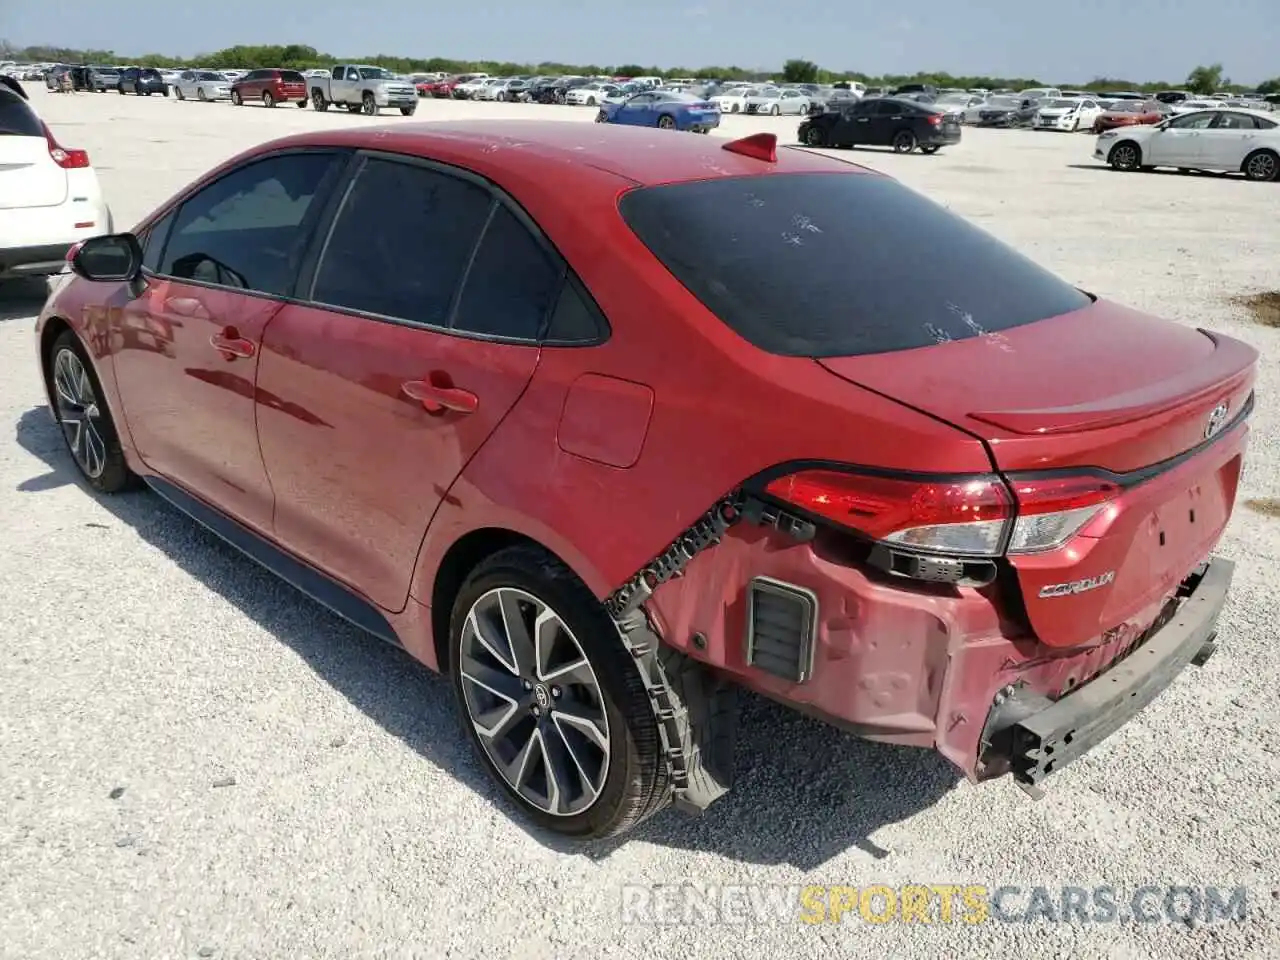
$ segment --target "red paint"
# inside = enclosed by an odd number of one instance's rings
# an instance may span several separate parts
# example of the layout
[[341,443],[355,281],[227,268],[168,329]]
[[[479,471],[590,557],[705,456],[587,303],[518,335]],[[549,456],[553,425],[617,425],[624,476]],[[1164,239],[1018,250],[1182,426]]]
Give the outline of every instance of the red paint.
[[[527,536],[559,555],[602,599],[636,573],[724,494],[776,463],[819,460],[879,471],[996,477],[1010,489],[996,516],[1008,521],[1011,503],[1085,496],[1077,487],[1018,488],[1018,471],[1141,468],[1196,446],[1212,406],[1225,399],[1234,415],[1253,386],[1255,351],[1108,303],[1000,334],[894,354],[823,361],[765,355],[728,330],[659,265],[619,219],[617,197],[632,185],[734,175],[879,175],[807,152],[779,149],[775,162],[723,149],[712,139],[606,125],[479,122],[315,132],[256,147],[201,179],[283,146],[332,143],[421,156],[473,170],[514,196],[571,264],[609,320],[612,336],[598,347],[533,347],[496,344],[222,290],[158,280],[132,302],[122,285],[72,280],[48,302],[36,336],[57,316],[78,331],[94,359],[130,465],[140,473],[166,476],[384,609],[409,652],[435,668],[431,605],[441,562],[463,535],[493,528]],[[805,545],[755,527],[737,527],[649,601],[665,639],[748,686],[890,741],[936,747],[971,774],[980,726],[996,690],[1017,678],[1048,694],[1095,675],[1147,626],[1180,578],[1213,548],[1233,508],[1247,428],[1241,423],[1196,456],[1142,485],[1100,493],[1100,511],[1061,549],[1008,559],[1013,583],[977,589],[889,580],[862,567],[837,521]],[[793,686],[745,665],[745,584],[759,574],[801,584],[819,596],[820,621],[813,677]],[[1040,587],[1115,570],[1108,588],[1056,600],[1037,600]],[[891,515],[946,523],[956,504],[937,499]],[[221,349],[242,340],[255,347],[247,356]],[[694,632],[706,636],[705,650],[690,647]]]
[[628,468],[634,465],[640,457],[654,407],[654,391],[646,385],[587,372],[577,379],[569,390],[557,430],[557,440],[560,450],[608,466]]

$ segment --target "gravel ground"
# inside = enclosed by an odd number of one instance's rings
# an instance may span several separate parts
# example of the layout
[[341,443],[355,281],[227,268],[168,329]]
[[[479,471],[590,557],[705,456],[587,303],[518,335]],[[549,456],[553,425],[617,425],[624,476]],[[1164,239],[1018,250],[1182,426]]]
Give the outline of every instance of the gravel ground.
[[[601,957],[889,956],[1166,957],[1279,956],[1276,832],[1280,827],[1280,701],[1273,688],[1280,671],[1280,519],[1241,507],[1221,548],[1239,563],[1217,658],[1184,676],[1135,722],[1053,780],[1047,797],[1035,804],[1006,781],[971,788],[929,754],[863,744],[772,706],[752,702],[745,718],[738,789],[701,820],[667,812],[622,844],[569,852],[521,828],[491,788],[458,734],[446,684],[283,586],[147,494],[98,500],[78,484],[42,404],[30,333],[40,291],[14,284],[0,291],[0,566],[0,630],[9,640],[0,660],[0,956],[36,960],[75,957]],[[1263,350],[1251,461],[1241,499],[1280,492],[1276,410],[1278,330],[1254,323],[1230,298],[1280,287],[1280,188],[1212,176],[1116,175],[1091,161],[1091,136],[966,130],[963,143],[934,157],[847,153],[945,202],[1076,283],[1140,308],[1243,338]],[[620,924],[621,885],[686,881],[714,884],[1110,884],[1126,894],[1144,884],[1249,885],[1249,916],[1243,924],[869,924],[854,916],[841,925],[647,926]],[[64,144],[89,149],[122,229],[215,162],[276,133],[371,123],[363,116],[100,95],[53,96],[32,95]],[[417,118],[536,115],[590,121],[593,110],[425,101]],[[721,134],[774,128],[792,138],[795,121],[728,119]]]

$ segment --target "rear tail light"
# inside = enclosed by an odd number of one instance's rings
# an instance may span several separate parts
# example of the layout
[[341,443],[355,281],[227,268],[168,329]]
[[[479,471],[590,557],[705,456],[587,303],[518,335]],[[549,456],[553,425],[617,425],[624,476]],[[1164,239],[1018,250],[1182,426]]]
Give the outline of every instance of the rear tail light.
[[931,114],[928,119],[929,123],[934,126],[940,126],[944,121],[945,117],[941,114]]
[[45,137],[51,157],[58,166],[64,169],[80,169],[89,168],[91,164],[87,151],[79,149],[67,149],[58,144],[51,129],[46,124],[42,122]]
[[1078,476],[1015,480],[1011,488],[999,477],[989,475],[960,478],[904,478],[875,476],[836,470],[810,469],[783,476],[768,483],[764,491],[779,500],[873,540],[909,551],[958,557],[993,557],[1050,551],[1063,545],[1101,513],[1120,492],[1118,485],[1102,479]]

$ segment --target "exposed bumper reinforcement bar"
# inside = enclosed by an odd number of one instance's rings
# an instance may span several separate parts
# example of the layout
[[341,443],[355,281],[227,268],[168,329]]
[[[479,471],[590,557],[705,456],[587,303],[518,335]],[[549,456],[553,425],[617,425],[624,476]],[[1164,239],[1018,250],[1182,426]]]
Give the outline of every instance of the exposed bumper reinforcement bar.
[[987,757],[1003,755],[1016,782],[1033,796],[1039,796],[1041,781],[1089,751],[1125,724],[1160,694],[1188,664],[1202,665],[1216,649],[1217,623],[1234,571],[1233,562],[1214,557],[1188,577],[1180,587],[1177,607],[1165,624],[1124,658],[1087,683],[1055,701],[1017,688],[1002,690],[990,714],[983,737]]

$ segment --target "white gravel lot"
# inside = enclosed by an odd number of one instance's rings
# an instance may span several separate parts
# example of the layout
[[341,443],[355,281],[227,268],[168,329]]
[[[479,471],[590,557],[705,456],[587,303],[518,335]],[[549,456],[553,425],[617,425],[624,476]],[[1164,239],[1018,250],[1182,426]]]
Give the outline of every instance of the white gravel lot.
[[[949,957],[1280,957],[1277,833],[1280,828],[1280,613],[1280,520],[1241,506],[1220,549],[1239,563],[1216,658],[1184,676],[1134,723],[1052,781],[1047,798],[1033,803],[1007,781],[971,788],[931,754],[863,744],[775,707],[752,702],[745,717],[736,792],[700,820],[667,812],[621,844],[569,852],[524,829],[490,787],[457,730],[448,685],[279,583],[148,494],[98,500],[81,486],[43,407],[31,337],[40,289],[11,284],[0,293],[0,672],[0,956],[28,960],[96,958],[509,957]],[[1251,459],[1241,499],[1280,495],[1280,427],[1272,398],[1280,387],[1280,330],[1255,324],[1228,298],[1280,287],[1280,187],[1212,176],[1118,175],[1091,161],[1091,136],[966,130],[962,144],[931,158],[864,151],[841,155],[889,172],[978,222],[1077,284],[1130,305],[1243,338],[1263,351]],[[1249,885],[1249,916],[1243,924],[869,924],[853,916],[841,925],[627,926],[618,919],[622,884],[692,881],[714,884],[873,883],[1110,884],[1127,893],[1146,883]],[[33,99],[64,144],[89,150],[122,230],[211,165],[256,142],[298,130],[371,124],[364,116],[101,95],[52,96],[33,86]],[[423,101],[416,119],[534,116],[591,121],[591,109]],[[720,134],[772,129],[793,139],[796,121],[728,119]]]

